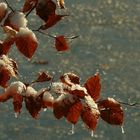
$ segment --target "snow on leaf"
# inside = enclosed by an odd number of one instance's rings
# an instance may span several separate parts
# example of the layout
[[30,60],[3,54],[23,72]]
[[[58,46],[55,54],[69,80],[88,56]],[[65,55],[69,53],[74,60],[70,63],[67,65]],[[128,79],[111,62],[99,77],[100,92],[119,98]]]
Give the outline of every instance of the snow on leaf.
[[83,107],[84,105],[83,110],[81,114],[81,117],[83,121],[87,126],[88,128],[94,131],[96,128],[100,115],[100,113],[97,105],[93,99],[89,96],[85,96],[85,101]]
[[63,9],[65,8],[65,1],[63,0],[57,0],[57,3],[60,8]]
[[30,30],[26,28],[20,28],[20,29],[16,37],[16,41],[15,42],[18,49],[23,55],[29,58],[31,58],[34,54],[38,46],[38,42],[36,37],[34,33]]
[[7,4],[3,2],[1,2],[0,5],[0,23],[6,15],[7,13]]
[[11,98],[12,98],[16,95],[18,95],[16,94],[22,95],[22,92],[25,92],[26,87],[25,86],[22,82],[18,81],[14,82],[13,82],[6,88],[4,93],[2,94],[0,94],[0,102],[4,102],[10,99]]
[[17,67],[15,67],[16,62],[11,59],[9,59],[6,55],[2,55],[1,57],[0,55],[0,86],[5,87],[3,88],[7,87],[8,83],[8,81],[9,81],[11,76],[14,77],[18,78],[17,77],[17,73],[18,75],[17,70],[18,72]]
[[73,95],[81,99],[82,99],[86,96],[88,95],[87,92],[86,88],[81,86],[78,84],[74,84],[71,86],[72,87],[68,89],[68,92]]
[[24,13],[18,11],[14,11],[14,12],[9,13],[7,17],[4,22],[4,26],[9,26],[17,31],[19,31],[19,28],[22,28],[20,27],[25,28],[27,27],[27,22],[28,22],[26,18],[25,17]]
[[69,72],[67,73],[66,73],[61,76],[60,77],[61,82],[62,82],[69,85],[76,84],[80,84],[80,79],[76,74]]
[[52,109],[54,101],[54,97],[47,91],[45,93],[44,91],[43,98],[43,108],[46,108],[51,107]]
[[107,98],[109,99],[102,100],[98,102],[98,106],[101,114],[101,118],[108,123],[114,125],[122,125],[123,123],[124,118],[124,114],[121,106],[117,101],[112,98]]
[[69,48],[69,46],[64,36],[62,34],[61,36],[57,36],[55,39],[55,46],[58,52],[59,51],[67,51]]
[[94,112],[90,107],[86,106],[85,106],[81,114],[81,117],[83,121],[89,129],[94,130],[95,131],[98,121],[100,115],[98,110],[94,109]]
[[46,22],[48,21],[50,15],[55,15],[56,5],[52,0],[42,0],[38,1],[38,3],[36,7],[36,13],[40,18]]
[[88,94],[94,99],[95,102],[98,98],[99,100],[101,88],[100,77],[98,73],[96,74],[95,75],[90,77],[85,83],[84,85],[87,90]]

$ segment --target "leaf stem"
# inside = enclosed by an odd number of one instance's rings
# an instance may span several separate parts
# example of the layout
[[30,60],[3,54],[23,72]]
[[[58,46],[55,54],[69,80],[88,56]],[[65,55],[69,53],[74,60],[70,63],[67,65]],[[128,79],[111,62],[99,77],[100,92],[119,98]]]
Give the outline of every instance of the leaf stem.
[[14,11],[12,7],[11,7],[7,0],[5,0],[6,3],[9,8],[13,13]]
[[25,18],[27,18],[31,12],[35,9],[36,5],[36,3],[25,16]]

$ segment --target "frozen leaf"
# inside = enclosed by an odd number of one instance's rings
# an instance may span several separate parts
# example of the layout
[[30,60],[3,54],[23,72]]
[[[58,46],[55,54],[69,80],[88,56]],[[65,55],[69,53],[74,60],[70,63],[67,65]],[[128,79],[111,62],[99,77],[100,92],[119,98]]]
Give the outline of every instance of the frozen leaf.
[[65,83],[69,85],[76,84],[80,84],[80,79],[76,74],[69,72],[70,73],[66,73],[61,76],[60,79],[63,83]]
[[35,82],[43,82],[50,81],[52,78],[52,76],[45,72],[39,72],[38,78],[34,81],[33,80],[33,84]]
[[40,0],[37,5],[36,8],[36,13],[40,18],[46,22],[49,20],[49,16],[54,15],[55,15],[56,5],[52,0]]
[[20,27],[25,28],[27,27],[27,22],[28,22],[26,18],[25,17],[24,13],[18,11],[14,11],[14,12],[9,13],[5,21],[4,22],[4,26],[9,26],[17,31],[19,31],[19,28],[22,28]]
[[57,0],[57,3],[60,8],[63,9],[65,8],[65,1],[63,0]]
[[54,97],[47,91],[45,93],[44,91],[43,98],[43,108],[46,108],[51,107],[52,109],[54,101]]
[[78,84],[74,84],[71,86],[72,87],[68,89],[68,92],[73,95],[81,99],[82,99],[86,96],[88,95],[87,92],[86,88],[81,86]]
[[76,98],[73,96],[69,94],[63,94],[61,95],[54,101],[53,106],[53,112],[56,118],[59,119],[63,117],[66,117],[68,113],[70,108],[73,104],[77,102],[77,98]]
[[94,130],[95,130],[97,125],[98,121],[100,115],[98,110],[95,108],[96,109],[91,109],[91,108],[87,106],[86,108],[85,106],[82,112],[81,117],[83,121],[87,126],[89,129]]
[[22,11],[24,13],[29,11],[37,4],[38,0],[25,0]]
[[29,58],[31,58],[34,54],[38,46],[38,42],[36,37],[34,33],[30,30],[26,28],[20,28],[19,32],[16,37],[16,41],[15,42],[18,49],[23,55]]
[[88,94],[94,99],[95,102],[98,98],[99,100],[101,88],[100,77],[98,73],[96,74],[95,75],[90,77],[86,82],[84,85],[87,90]]
[[25,86],[22,82],[18,81],[14,82],[13,82],[6,88],[4,93],[2,94],[0,94],[0,102],[4,102],[10,99],[11,98],[15,98],[15,102],[18,98],[18,95],[16,94],[22,95],[23,91],[24,93],[26,88]]
[[83,108],[83,107],[81,102],[75,102],[77,103],[73,103],[75,104],[71,106],[68,112],[66,117],[68,121],[74,124],[76,124],[81,114],[81,112]]
[[68,44],[64,36],[62,35],[63,36],[59,36],[55,38],[55,46],[58,52],[59,51],[67,51],[69,48]]
[[124,118],[124,114],[121,106],[117,101],[112,98],[107,98],[109,99],[99,101],[98,104],[99,109],[101,114],[101,118],[108,123],[114,125],[122,125],[123,123]]
[[4,26],[3,29],[6,34],[10,37],[11,37],[11,38],[16,36],[17,33],[18,32],[9,26]]
[[6,15],[8,10],[7,9],[7,4],[3,2],[1,2],[0,5],[0,23]]

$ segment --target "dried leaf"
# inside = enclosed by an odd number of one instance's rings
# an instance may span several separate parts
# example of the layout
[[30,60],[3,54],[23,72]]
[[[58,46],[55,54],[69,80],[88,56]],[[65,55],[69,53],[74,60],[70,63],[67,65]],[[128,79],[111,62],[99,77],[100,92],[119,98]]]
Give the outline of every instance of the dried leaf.
[[45,30],[52,27],[53,26],[59,22],[63,17],[68,16],[69,15],[60,15],[53,14],[49,15],[47,20],[45,24],[40,27],[39,29]]
[[62,35],[63,36],[59,36],[55,38],[55,46],[58,52],[59,51],[67,51],[69,48],[68,44],[64,36]]
[[37,4],[38,0],[25,0],[23,7],[22,12],[25,13],[29,11]]
[[107,98],[109,99],[99,101],[98,104],[99,109],[101,114],[101,118],[108,123],[114,125],[122,125],[123,123],[124,118],[124,114],[121,106],[117,101],[112,98]]
[[21,28],[19,32],[16,37],[16,41],[15,42],[18,49],[23,55],[29,58],[31,58],[34,54],[38,46],[38,42],[36,37],[35,35],[31,30],[27,29]]
[[17,93],[13,96],[13,101],[14,109],[15,113],[20,114],[22,106],[23,98],[23,96]]
[[81,102],[76,102],[75,104],[71,106],[68,112],[66,117],[68,121],[74,124],[76,124],[81,114],[81,112],[83,108],[83,106]]
[[7,54],[9,51],[11,47],[14,43],[15,42],[15,38],[11,37],[8,36],[4,41],[5,42],[0,43],[0,55],[5,54]]
[[8,82],[10,79],[10,74],[8,69],[4,68],[0,70],[0,86],[3,86],[1,87],[6,88],[8,86]]
[[66,73],[61,76],[60,77],[61,82],[62,82],[69,85],[76,84],[80,84],[80,80],[79,76],[76,75],[76,74],[69,72],[70,73]]
[[65,8],[65,1],[63,0],[57,0],[57,3],[60,8],[63,9]]
[[45,72],[39,72],[38,78],[32,83],[37,82],[43,82],[50,81],[52,78],[52,76]]
[[26,108],[29,112],[32,117],[36,119],[38,116],[40,110],[41,110],[43,102],[43,94],[40,95],[36,97],[30,96],[26,96],[25,98],[25,102]]
[[53,107],[53,112],[54,116],[58,119],[60,119],[68,114],[69,108],[69,106],[67,106],[63,103],[65,102],[60,101],[62,102],[54,102]]
[[55,15],[56,5],[52,0],[45,0],[43,1],[39,1],[36,7],[36,13],[40,18],[46,22],[48,21],[49,17],[49,16],[54,15]]
[[87,90],[88,94],[94,99],[95,102],[98,98],[99,100],[101,88],[100,77],[98,73],[96,74],[95,75],[90,77],[86,82],[84,85]]
[[94,109],[91,109],[91,108],[87,106],[88,107],[85,106],[81,115],[81,117],[83,121],[87,126],[89,129],[94,130],[96,129],[97,123],[100,115],[98,110]]

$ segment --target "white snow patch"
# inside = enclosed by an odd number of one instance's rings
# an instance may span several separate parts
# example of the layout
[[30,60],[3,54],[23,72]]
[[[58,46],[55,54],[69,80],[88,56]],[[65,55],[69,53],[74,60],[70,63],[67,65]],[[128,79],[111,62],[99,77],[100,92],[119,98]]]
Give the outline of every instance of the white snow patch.
[[28,86],[26,90],[22,95],[25,96],[33,96],[33,97],[37,96],[37,92],[33,87],[29,86]]
[[7,10],[7,4],[3,2],[1,2],[0,5],[0,15]]
[[54,101],[54,97],[47,91],[43,94],[43,101],[48,101],[53,102]]
[[22,28],[22,26],[19,30],[19,31],[17,35],[18,36],[31,36],[37,43],[37,39],[35,35],[31,30],[27,28]]
[[7,87],[6,92],[15,93],[21,94],[21,96],[24,91],[25,93],[26,87],[27,86],[23,85],[25,84],[19,81],[15,81],[17,82],[12,82],[8,88]]
[[26,28],[27,26],[27,22],[28,22],[26,18],[25,17],[24,13],[17,11],[16,11],[11,15],[10,20],[11,24],[19,28],[21,27]]
[[94,100],[89,96],[85,96],[85,101],[86,103],[90,108],[92,112],[96,112],[100,114],[100,113],[98,109],[98,107]]

